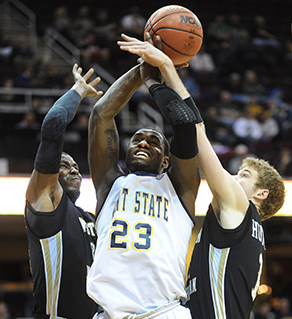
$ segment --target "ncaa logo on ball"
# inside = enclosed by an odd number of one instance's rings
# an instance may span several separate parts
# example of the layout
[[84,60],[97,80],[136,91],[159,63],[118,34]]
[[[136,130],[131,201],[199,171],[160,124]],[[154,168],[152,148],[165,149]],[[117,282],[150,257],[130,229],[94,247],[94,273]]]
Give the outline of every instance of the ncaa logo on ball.
[[190,16],[185,16],[181,15],[180,18],[180,23],[184,23],[183,24],[185,23],[198,26],[198,27],[202,27],[201,26],[195,18]]

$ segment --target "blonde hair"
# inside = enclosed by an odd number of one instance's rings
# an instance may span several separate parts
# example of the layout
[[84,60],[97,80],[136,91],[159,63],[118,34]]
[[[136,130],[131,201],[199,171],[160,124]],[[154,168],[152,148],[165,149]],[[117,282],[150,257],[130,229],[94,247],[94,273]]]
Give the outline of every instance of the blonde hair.
[[259,208],[259,214],[262,220],[268,219],[278,212],[284,203],[285,197],[285,188],[284,183],[282,178],[275,168],[273,167],[265,160],[248,157],[244,159],[240,168],[242,169],[248,166],[252,168],[257,171],[258,175],[258,179],[255,185],[254,184],[255,189],[268,189],[269,193],[267,197],[261,204]]

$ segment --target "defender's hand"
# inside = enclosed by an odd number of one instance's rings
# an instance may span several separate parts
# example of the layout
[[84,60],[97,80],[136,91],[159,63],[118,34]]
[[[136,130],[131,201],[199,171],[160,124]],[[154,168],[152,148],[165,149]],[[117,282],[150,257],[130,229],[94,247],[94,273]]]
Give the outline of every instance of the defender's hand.
[[74,77],[75,83],[72,88],[76,90],[81,96],[83,98],[86,96],[94,97],[99,98],[102,96],[103,92],[102,91],[98,91],[93,87],[95,86],[99,83],[101,79],[100,77],[96,77],[94,80],[89,83],[87,83],[88,79],[91,77],[94,72],[94,69],[92,68],[83,76],[81,75],[82,71],[82,67],[78,67],[78,64],[74,64],[72,71]]

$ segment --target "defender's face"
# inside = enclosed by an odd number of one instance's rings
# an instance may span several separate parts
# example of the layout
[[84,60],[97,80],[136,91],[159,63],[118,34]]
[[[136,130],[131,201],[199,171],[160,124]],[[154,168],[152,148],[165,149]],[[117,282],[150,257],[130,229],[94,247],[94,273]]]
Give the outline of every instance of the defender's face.
[[238,171],[237,175],[233,177],[239,182],[239,183],[243,189],[249,199],[251,199],[256,192],[255,186],[257,182],[258,178],[258,172],[254,169],[250,167],[246,167],[239,171]]
[[164,143],[163,136],[157,132],[150,129],[141,129],[134,134],[130,141],[127,153],[126,160],[126,164],[128,168],[131,172],[139,171],[143,171],[155,174],[161,174],[168,165],[168,157],[164,155]]
[[74,160],[72,157],[67,154],[62,154],[59,173],[59,181],[65,191],[68,195],[74,194],[74,196],[77,199],[80,193],[80,189],[82,178],[81,174],[80,174],[78,165]]

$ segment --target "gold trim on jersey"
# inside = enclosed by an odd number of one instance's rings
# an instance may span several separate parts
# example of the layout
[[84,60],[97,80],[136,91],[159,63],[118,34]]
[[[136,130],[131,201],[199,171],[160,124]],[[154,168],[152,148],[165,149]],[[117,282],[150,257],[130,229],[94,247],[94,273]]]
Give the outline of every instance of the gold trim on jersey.
[[57,313],[59,292],[60,289],[61,271],[63,253],[62,248],[62,232],[59,232],[54,236],[40,240],[44,261],[44,268],[46,284],[46,298],[47,302],[46,309],[47,314],[49,314],[54,318],[60,318],[56,317]]
[[196,232],[195,227],[193,227],[190,240],[189,242],[187,254],[186,259],[186,264],[185,266],[186,268],[184,282],[185,280],[185,286],[186,286],[188,274],[189,272],[189,268],[193,252],[196,241],[197,236]]

